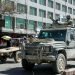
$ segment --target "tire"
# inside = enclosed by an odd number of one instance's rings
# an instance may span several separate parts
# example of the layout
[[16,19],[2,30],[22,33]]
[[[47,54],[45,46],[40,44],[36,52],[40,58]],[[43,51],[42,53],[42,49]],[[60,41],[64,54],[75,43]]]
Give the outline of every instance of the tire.
[[66,59],[64,55],[62,54],[58,54],[57,58],[53,65],[53,68],[54,72],[59,73],[63,72],[65,70],[66,66],[67,62],[66,64]]
[[17,63],[21,62],[21,58],[19,56],[20,51],[18,51],[14,53],[14,59],[16,63]]
[[1,59],[0,59],[2,63],[5,63],[7,59],[6,57],[1,57]]
[[22,59],[22,66],[24,69],[24,70],[28,71],[32,71],[34,67],[34,64],[29,62],[26,61],[28,60]]

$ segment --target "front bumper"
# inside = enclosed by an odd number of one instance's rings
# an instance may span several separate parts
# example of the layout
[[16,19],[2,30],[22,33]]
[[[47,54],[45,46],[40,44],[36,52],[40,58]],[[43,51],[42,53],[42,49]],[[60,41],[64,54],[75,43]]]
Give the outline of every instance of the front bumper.
[[28,46],[30,47],[26,47],[26,49],[21,51],[20,57],[23,59],[25,59],[29,62],[36,63],[40,63],[43,62],[41,63],[54,61],[56,60],[56,58],[53,54],[52,51],[52,47],[50,46],[39,46],[41,47],[37,46]]
[[40,63],[43,62],[41,63],[47,62],[51,62],[56,60],[55,56],[52,55],[39,57],[37,56],[27,55],[23,58],[21,59],[25,59],[30,62],[35,63]]

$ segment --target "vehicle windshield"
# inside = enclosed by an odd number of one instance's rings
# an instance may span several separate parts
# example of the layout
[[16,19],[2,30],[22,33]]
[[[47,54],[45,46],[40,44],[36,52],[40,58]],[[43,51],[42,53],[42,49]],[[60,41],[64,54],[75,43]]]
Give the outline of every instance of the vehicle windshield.
[[41,31],[38,37],[40,39],[52,38],[53,39],[56,41],[65,41],[66,34],[66,30],[50,30],[46,31]]

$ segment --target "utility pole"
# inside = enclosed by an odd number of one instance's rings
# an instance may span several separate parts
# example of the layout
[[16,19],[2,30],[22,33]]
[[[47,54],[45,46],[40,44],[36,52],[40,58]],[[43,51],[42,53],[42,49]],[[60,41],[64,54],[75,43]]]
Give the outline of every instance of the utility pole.
[[42,15],[42,28],[43,26],[43,13]]
[[25,27],[27,30],[27,9],[26,0],[25,1],[25,5],[26,11],[25,9],[26,13],[25,12],[26,15],[26,23]]
[[28,11],[27,6],[27,1],[25,0],[26,11],[25,15],[26,13],[26,20],[24,21],[26,21],[25,25],[26,33],[26,37],[28,37],[27,28],[28,23],[27,14],[27,9]]
[[55,0],[54,1],[54,7],[53,5],[54,9],[54,20],[55,18],[55,11],[56,7],[55,9],[56,5],[56,4]]
[[[65,10],[65,17],[66,15],[66,8]],[[65,7],[66,5],[66,0],[65,1]]]

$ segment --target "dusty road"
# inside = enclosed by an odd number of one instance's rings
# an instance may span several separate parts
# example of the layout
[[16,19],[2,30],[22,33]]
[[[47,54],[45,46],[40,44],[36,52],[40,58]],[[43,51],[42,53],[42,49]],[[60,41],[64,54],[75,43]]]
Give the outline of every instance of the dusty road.
[[[0,62],[0,75],[61,75],[59,74],[54,74],[51,69],[49,65],[44,65],[46,66],[41,65],[43,66],[38,66],[34,68],[34,72],[28,72],[24,70],[23,69],[21,65],[21,63],[14,63],[14,60],[12,59],[8,59],[6,63],[2,64]],[[75,67],[75,62],[73,60],[72,62],[68,62],[70,68],[71,67]]]

